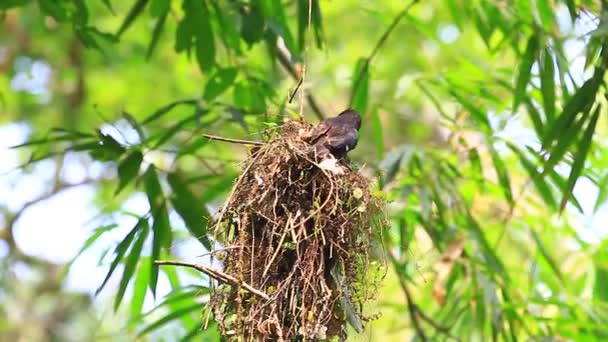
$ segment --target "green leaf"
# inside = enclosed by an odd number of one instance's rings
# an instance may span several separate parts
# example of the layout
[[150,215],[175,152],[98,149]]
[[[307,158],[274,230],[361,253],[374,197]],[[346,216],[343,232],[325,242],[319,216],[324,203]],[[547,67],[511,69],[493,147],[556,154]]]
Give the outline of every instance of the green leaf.
[[66,8],[62,7],[64,3],[60,1],[50,0],[38,0],[38,3],[42,11],[52,17],[58,22],[64,21],[68,19],[68,14]]
[[142,126],[148,124],[159,119],[177,106],[179,105],[198,106],[198,100],[194,99],[186,99],[182,100],[175,101],[159,109],[153,113],[142,122]]
[[[544,57],[542,63],[538,63],[541,65],[541,71],[540,75],[541,79],[541,89],[545,113],[548,122],[550,123],[554,121],[555,115],[555,104],[556,100],[555,83],[555,71],[553,59],[549,49],[545,49],[543,55]],[[536,132],[541,136],[540,132]]]
[[352,79],[353,84],[352,85],[350,107],[361,113],[366,113],[367,109],[368,101],[369,73],[369,66],[366,58],[360,58],[357,62],[355,68]]
[[[530,99],[531,98],[526,98],[525,101],[526,106],[528,114],[532,122],[535,131],[537,135],[538,136],[542,138],[545,127],[541,115],[535,106]],[[545,108],[545,113],[547,113],[546,110]]]
[[[202,2],[202,9],[195,19],[197,23],[197,29],[195,33],[196,37],[196,55],[197,61],[202,72],[209,72],[215,66],[215,46],[214,37],[208,10],[204,2]],[[189,2],[194,0],[185,0]]]
[[468,221],[468,228],[477,242],[481,252],[486,262],[488,267],[492,270],[500,274],[505,281],[509,281],[509,277],[503,264],[496,254],[493,248],[491,248],[484,233],[479,225],[472,216],[469,216]]
[[536,244],[539,251],[551,269],[559,280],[563,283],[564,279],[558,265],[555,260],[551,255],[545,244],[544,244],[542,240],[535,230],[530,227],[530,232]]
[[586,112],[590,109],[594,102],[595,96],[601,82],[602,81],[594,77],[586,81],[566,103],[559,117],[550,125],[549,129],[545,131],[545,135],[543,138],[543,148],[546,149],[552,144],[554,140],[560,140],[564,133],[575,120],[578,113],[582,112]]
[[[92,158],[101,161],[112,161],[116,160],[126,151],[124,147],[114,139],[111,135],[102,133],[103,132],[99,131],[98,132],[100,138],[99,142],[94,145],[87,145],[91,147],[89,152]],[[76,145],[71,148],[75,149]]]
[[241,53],[240,35],[237,31],[234,22],[228,17],[223,9],[219,5],[217,1],[212,1],[211,4],[214,10],[215,16],[218,22],[218,26],[222,28],[220,32],[220,37],[227,48],[232,50],[240,55]]
[[152,38],[149,44],[146,54],[146,60],[150,59],[155,49],[162,34],[166,19],[168,15],[168,11],[159,16],[156,22],[154,29],[152,33]]
[[141,336],[156,329],[173,320],[181,317],[181,316],[189,314],[198,309],[202,311],[202,304],[196,303],[191,305],[177,310],[171,311],[165,316],[156,321],[148,326],[138,333],[138,336]]
[[576,142],[578,137],[582,130],[584,124],[587,120],[588,116],[586,112],[583,117],[578,119],[564,131],[557,141],[557,143],[552,149],[549,156],[548,160],[544,162],[543,171],[543,175],[552,170],[562,159],[566,154],[568,152],[568,148]]
[[145,173],[143,177],[144,181],[144,187],[150,206],[152,212],[156,213],[164,203],[164,198],[162,190],[154,165],[150,165]]
[[[278,35],[282,37],[288,50],[295,55],[299,53],[299,51],[292,33],[289,27],[286,14],[285,13],[285,6],[277,1],[266,1],[261,4],[271,7],[270,13],[266,17],[267,23],[270,29]],[[269,15],[271,20],[268,20]]]
[[118,265],[120,261],[121,261],[137,232],[137,224],[125,237],[117,246],[114,251],[116,255],[115,259],[111,262],[110,268],[105,278],[99,288],[96,290],[95,295],[98,295],[99,293],[104,287]]
[[540,20],[543,26],[545,31],[552,32],[553,20],[553,15],[554,11],[551,5],[549,0],[536,0],[537,8]]
[[578,179],[582,172],[586,158],[592,143],[595,130],[600,113],[600,106],[598,106],[595,111],[590,121],[578,146],[578,149],[574,156],[574,160],[567,183],[566,191],[560,205],[560,210],[562,212],[571,194]]
[[453,89],[447,90],[462,106],[464,108],[470,113],[477,123],[481,124],[481,129],[487,133],[491,132],[491,125],[488,119],[487,114],[476,106],[466,97],[462,95]]
[[515,0],[514,2],[515,8],[517,12],[518,18],[520,18],[524,21],[528,23],[532,23],[534,20],[533,13],[532,15],[531,1],[529,0]]
[[524,153],[512,143],[507,143],[508,147],[516,154],[518,155],[520,162],[528,174],[534,185],[537,190],[542,197],[545,203],[553,209],[557,209],[557,203],[554,197],[552,190],[547,182],[538,171],[535,163],[528,159]]
[[264,34],[264,30],[265,26],[264,17],[259,4],[257,1],[251,1],[250,4],[251,4],[249,12],[242,16],[241,25],[241,36],[248,45],[250,47],[255,43],[261,40]]
[[475,175],[479,180],[483,181],[484,179],[483,170],[480,157],[477,148],[471,148],[469,151],[468,155],[471,166]]
[[[139,270],[136,275],[130,309],[130,316],[132,320],[140,316],[143,306],[147,290],[147,286],[150,278],[151,265],[149,257],[142,257],[140,263]],[[130,323],[131,328],[135,324]]]
[[12,7],[23,6],[30,1],[28,0],[2,0],[4,1],[0,2],[0,9],[4,10]]
[[[323,44],[323,34],[322,19],[319,5],[319,1],[315,0],[310,1],[308,0],[297,0],[298,28],[298,43],[301,51],[304,51],[306,42],[305,38],[309,29],[314,29],[316,43],[318,48],[321,48]],[[309,22],[310,20],[310,27],[309,28]],[[312,9],[308,6],[312,6]]]
[[494,147],[490,143],[489,150],[493,164],[497,174],[498,179],[505,197],[512,206],[513,203],[513,198],[510,181],[509,175],[506,167],[504,162]]
[[170,8],[171,0],[152,0],[150,6],[149,10],[152,17],[159,17],[163,16],[167,14]]
[[528,41],[527,46],[518,68],[518,74],[516,79],[516,83],[514,95],[513,111],[515,112],[526,95],[526,88],[531,78],[531,69],[536,58],[534,57],[538,54],[539,42],[537,35],[533,34]]
[[371,121],[372,133],[374,140],[378,157],[382,160],[384,157],[384,143],[383,130],[381,120],[376,107],[371,113]]
[[105,6],[111,13],[115,15],[115,13],[111,4],[110,0],[102,0],[102,2]]
[[115,224],[112,224],[96,228],[93,233],[85,242],[76,255],[72,260],[74,260],[77,258],[85,251],[102,235],[106,232],[107,232],[117,227],[118,225],[114,223]]
[[148,0],[136,0],[119,29],[116,34],[117,39],[131,26],[134,21],[141,13],[144,9],[148,2]]
[[594,258],[595,270],[595,279],[594,283],[593,296],[596,300],[608,303],[608,287],[605,285],[608,284],[608,262],[605,257],[603,258],[598,258]]
[[210,78],[205,87],[203,98],[209,102],[213,100],[220,95],[233,84],[238,72],[237,68],[218,68],[211,78]]
[[179,174],[175,173],[168,174],[168,181],[173,191],[171,202],[174,208],[184,221],[188,230],[207,250],[211,250],[212,245],[207,236],[207,224],[211,218],[210,213],[206,210],[204,202],[197,200],[195,196],[190,190]]
[[153,165],[150,166],[144,175],[144,187],[153,215],[154,220],[152,225],[153,237],[151,264],[150,287],[154,296],[156,289],[156,285],[158,277],[159,266],[153,263],[160,257],[161,247],[169,248],[171,244],[171,240],[168,215],[164,198],[159,180]]
[[181,131],[183,127],[189,123],[194,121],[198,119],[201,111],[206,112],[201,110],[202,111],[197,110],[194,114],[187,117],[181,120],[174,125],[168,129],[164,133],[156,142],[154,145],[154,148],[158,148],[176,134]]
[[139,150],[135,150],[128,155],[118,166],[119,186],[115,192],[115,196],[130,182],[137,176],[143,159],[143,153]]
[[135,242],[131,248],[129,255],[126,260],[124,269],[117,294],[116,295],[114,305],[114,311],[116,311],[120,305],[128,284],[131,279],[132,278],[138,264],[142,249],[149,232],[149,226],[147,220],[144,219],[139,221],[134,229],[138,230],[139,234]]

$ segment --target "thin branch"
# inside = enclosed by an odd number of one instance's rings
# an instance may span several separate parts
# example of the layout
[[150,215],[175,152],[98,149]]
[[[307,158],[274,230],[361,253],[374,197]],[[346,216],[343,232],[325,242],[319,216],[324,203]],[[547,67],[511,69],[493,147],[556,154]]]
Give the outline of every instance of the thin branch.
[[407,14],[412,7],[421,0],[412,0],[395,18],[391,24],[383,34],[380,38],[369,57],[366,60],[354,84],[353,89],[351,93],[351,98],[349,102],[351,106],[354,99],[354,96],[357,92],[364,75],[367,71],[371,62],[387,39],[400,22]]
[[247,140],[228,138],[217,136],[206,134],[202,134],[202,136],[207,138],[210,140],[220,141],[233,143],[246,145],[250,145],[261,146],[265,144],[263,142]]
[[[283,49],[279,47],[277,56],[280,63],[283,67],[293,78],[299,82],[301,80],[296,71],[293,65],[290,61],[290,59],[287,52]],[[323,120],[326,116],[321,109],[316,100],[314,96],[310,94],[306,94],[306,98],[309,105],[315,114],[315,115],[319,120]]]
[[247,283],[238,280],[230,275],[224,273],[218,270],[211,268],[207,267],[203,265],[171,260],[154,260],[155,264],[160,265],[165,265],[178,266],[189,267],[197,270],[204,273],[213,278],[221,282],[229,284],[238,287],[242,287],[251,293],[261,298],[266,300],[270,300],[270,297],[264,292],[253,287]]

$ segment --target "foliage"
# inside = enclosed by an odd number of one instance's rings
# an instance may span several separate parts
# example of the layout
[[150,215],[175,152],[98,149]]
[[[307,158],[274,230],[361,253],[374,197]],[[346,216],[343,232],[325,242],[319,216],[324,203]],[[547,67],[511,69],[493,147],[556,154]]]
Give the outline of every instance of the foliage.
[[[136,216],[136,222],[100,261],[110,267],[97,293],[119,276],[113,308],[120,311],[128,304],[129,330],[135,334],[163,333],[160,328],[171,323],[186,341],[200,335],[215,339],[218,333],[212,321],[202,330],[202,304],[208,300],[209,284],[199,275],[157,266],[154,260],[178,254],[183,241],[195,239],[206,252],[214,245],[206,225],[232,186],[238,169],[234,165],[247,154],[241,147],[209,141],[202,132],[257,139],[264,130],[299,112],[299,107],[321,119],[350,105],[365,114],[360,146],[351,155],[389,200],[391,228],[384,232],[384,242],[392,269],[378,304],[384,316],[368,330],[369,336],[416,336],[421,339],[542,339],[602,340],[607,335],[608,300],[604,283],[608,269],[605,241],[583,239],[580,215],[601,215],[608,192],[608,159],[604,153],[606,74],[608,65],[607,4],[599,1],[517,0],[510,1],[464,0],[359,3],[354,1],[205,1],[185,0],[89,1],[11,0],[0,3],[3,29],[0,34],[0,71],[10,77],[0,80],[0,104],[7,113],[1,120],[27,123],[33,134],[17,149],[24,162],[18,173],[28,174],[39,161],[52,160],[57,174],[43,199],[75,185],[95,186],[101,224],[84,244],[81,255],[112,230],[121,216]],[[0,232],[9,249],[10,260],[45,269],[48,265],[23,253],[13,237],[13,224],[32,202],[17,211],[3,207],[5,226]],[[85,169],[100,168],[104,171],[74,183],[61,176],[71,156]],[[144,299],[156,296],[160,277],[168,279],[173,290],[153,311],[143,312]],[[120,208],[136,194],[145,194],[149,209],[131,214]],[[35,88],[34,69],[51,68],[53,78]],[[575,189],[583,183],[599,189],[596,200]],[[197,277],[197,287],[187,286],[187,277]]]

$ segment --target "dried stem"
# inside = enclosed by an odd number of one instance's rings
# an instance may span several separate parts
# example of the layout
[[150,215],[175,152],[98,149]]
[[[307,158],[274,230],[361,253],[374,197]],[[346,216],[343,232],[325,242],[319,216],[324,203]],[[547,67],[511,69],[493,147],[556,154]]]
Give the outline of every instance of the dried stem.
[[160,265],[167,265],[188,267],[193,268],[208,275],[209,276],[221,282],[229,284],[237,287],[241,287],[263,299],[270,300],[270,297],[265,293],[253,287],[247,283],[240,281],[233,277],[218,270],[204,266],[204,265],[190,263],[178,261],[170,260],[155,260],[155,264]]
[[263,142],[246,140],[238,139],[228,138],[217,136],[206,134],[202,134],[202,136],[207,138],[210,140],[220,141],[233,143],[246,145],[250,145],[261,146],[264,144]]

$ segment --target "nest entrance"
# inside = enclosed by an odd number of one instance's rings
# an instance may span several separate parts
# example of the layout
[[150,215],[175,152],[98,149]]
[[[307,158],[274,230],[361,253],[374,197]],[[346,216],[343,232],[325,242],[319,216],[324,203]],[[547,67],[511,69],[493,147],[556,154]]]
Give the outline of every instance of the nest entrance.
[[232,192],[216,223],[216,237],[225,245],[217,257],[224,262],[224,272],[256,292],[240,286],[222,285],[215,290],[211,302],[213,313],[223,336],[235,336],[245,340],[315,340],[335,337],[344,338],[346,320],[357,329],[362,329],[362,322],[369,318],[363,314],[363,306],[374,297],[383,269],[382,264],[371,257],[372,243],[383,221],[381,200],[372,195],[369,179],[343,165],[341,175],[320,168],[314,148],[306,142],[304,136],[312,127],[306,123],[291,121],[280,127],[279,134],[260,147],[245,161],[243,171],[233,188]]

